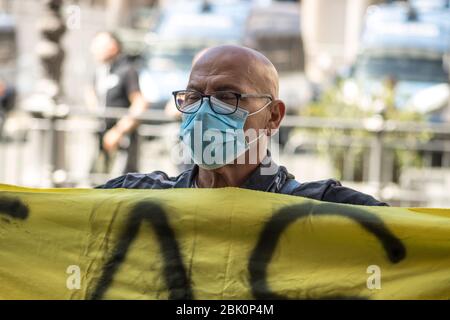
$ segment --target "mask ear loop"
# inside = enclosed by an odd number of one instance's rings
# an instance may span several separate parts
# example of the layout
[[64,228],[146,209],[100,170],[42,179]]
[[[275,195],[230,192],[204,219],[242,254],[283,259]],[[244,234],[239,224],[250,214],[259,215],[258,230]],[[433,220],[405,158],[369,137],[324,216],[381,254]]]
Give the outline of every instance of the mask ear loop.
[[[270,105],[273,101],[270,101],[260,109],[254,112],[249,114],[248,116],[250,116],[256,114],[260,112]],[[247,143],[249,144],[254,143],[255,141],[260,139],[264,134],[265,133],[261,133],[258,137],[253,140],[249,142]],[[267,133],[267,129],[265,129],[266,131]],[[272,136],[272,134],[269,135]]]
[[[269,101],[268,103],[258,110],[252,113],[250,113],[246,116],[248,117],[256,114],[260,112],[270,105],[273,101]],[[249,145],[253,144],[254,142],[259,140],[261,137],[265,135],[265,133],[261,133],[259,136],[254,139],[246,143]],[[268,129],[263,129],[266,130]]]
[[248,114],[248,116],[251,116],[256,114],[262,111],[263,110],[273,102],[274,101],[269,101],[268,103],[258,110],[254,112]]
[[[260,112],[269,106],[273,101],[269,101],[269,102],[265,104],[262,108],[254,112],[248,114],[247,118],[251,116]],[[257,141],[266,133],[264,132],[262,133],[254,139],[246,143],[249,145],[250,145],[256,141]],[[267,129],[263,129],[266,130],[267,133]]]

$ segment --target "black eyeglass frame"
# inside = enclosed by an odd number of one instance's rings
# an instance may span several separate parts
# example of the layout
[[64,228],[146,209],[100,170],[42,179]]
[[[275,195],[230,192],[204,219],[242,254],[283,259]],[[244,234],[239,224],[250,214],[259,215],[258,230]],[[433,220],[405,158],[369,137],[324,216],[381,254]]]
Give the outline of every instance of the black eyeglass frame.
[[[264,98],[269,99],[272,103],[274,100],[271,94],[251,94],[239,93],[231,91],[220,91],[214,92],[210,94],[204,94],[198,91],[194,90],[178,90],[172,92],[176,108],[181,112],[187,114],[193,114],[197,112],[202,104],[204,98],[208,98],[210,106],[213,111],[218,114],[226,115],[230,115],[236,112],[239,106],[239,102],[240,102],[242,98]],[[212,106],[211,97],[218,93],[230,93],[235,95],[236,99],[236,103],[235,107],[233,111],[228,113],[218,113]],[[178,104],[177,99],[177,95],[182,92],[186,93],[190,92],[198,94],[202,98],[198,108],[191,112],[187,112],[182,110]]]

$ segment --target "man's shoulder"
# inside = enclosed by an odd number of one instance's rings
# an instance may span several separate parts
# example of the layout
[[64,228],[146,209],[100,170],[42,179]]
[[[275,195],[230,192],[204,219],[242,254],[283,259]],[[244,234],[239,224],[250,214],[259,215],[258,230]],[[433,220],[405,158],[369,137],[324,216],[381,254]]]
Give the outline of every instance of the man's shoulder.
[[339,203],[360,205],[375,206],[388,206],[388,204],[377,200],[373,197],[369,195],[344,186],[337,180],[333,179],[326,179],[312,182],[299,183],[292,194],[323,201]]
[[120,75],[124,75],[129,72],[137,72],[136,66],[134,62],[130,60],[130,58],[126,56],[120,56],[114,63],[111,68],[112,72]]
[[144,174],[140,173],[129,173],[118,177],[108,181],[104,184],[95,188],[104,189],[122,188],[137,189],[164,189],[173,188],[178,181],[183,177],[185,173],[183,173],[176,177],[169,177],[165,172],[161,171],[155,171],[153,172]]

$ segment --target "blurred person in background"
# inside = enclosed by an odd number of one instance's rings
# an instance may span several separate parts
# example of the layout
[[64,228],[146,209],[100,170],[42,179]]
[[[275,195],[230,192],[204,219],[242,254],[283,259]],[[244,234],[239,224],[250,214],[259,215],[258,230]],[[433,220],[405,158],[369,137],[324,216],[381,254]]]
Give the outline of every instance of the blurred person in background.
[[104,124],[104,128],[99,134],[99,154],[92,167],[92,172],[103,173],[110,173],[115,163],[121,158],[117,156],[126,153],[126,160],[119,170],[125,173],[138,171],[137,128],[139,124],[138,118],[147,108],[148,104],[141,94],[139,86],[138,73],[133,64],[122,52],[121,42],[115,34],[103,31],[97,34],[92,41],[91,51],[97,64],[95,72],[93,85],[88,92],[88,106],[103,115],[110,108],[117,108],[128,109],[128,113],[118,120],[107,118]]

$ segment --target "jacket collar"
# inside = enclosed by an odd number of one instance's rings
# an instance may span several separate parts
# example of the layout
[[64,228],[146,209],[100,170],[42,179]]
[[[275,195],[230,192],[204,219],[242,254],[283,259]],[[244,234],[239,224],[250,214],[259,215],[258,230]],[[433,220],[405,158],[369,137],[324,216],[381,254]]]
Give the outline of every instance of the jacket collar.
[[[251,174],[241,187],[246,189],[264,191],[275,192],[279,191],[289,175],[283,166],[279,166],[273,161],[269,151],[266,156],[255,170]],[[193,168],[184,171],[179,177],[175,185],[176,188],[191,188],[198,173],[198,166],[194,164]]]

